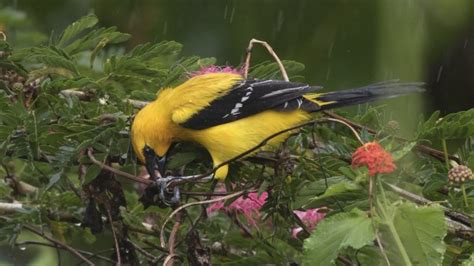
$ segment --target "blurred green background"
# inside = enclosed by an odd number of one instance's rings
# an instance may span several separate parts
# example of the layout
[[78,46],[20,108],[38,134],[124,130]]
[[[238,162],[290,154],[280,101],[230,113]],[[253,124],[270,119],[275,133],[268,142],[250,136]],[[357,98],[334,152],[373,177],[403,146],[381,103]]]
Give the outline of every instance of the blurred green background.
[[[307,66],[303,73],[307,83],[323,86],[329,90],[349,88],[390,79],[400,79],[404,81],[423,81],[427,83],[427,93],[388,101],[387,116],[400,122],[402,134],[409,135],[419,121],[419,114],[429,115],[433,110],[441,110],[444,114],[474,107],[474,1],[470,0],[255,0],[163,0],[122,1],[102,0],[95,1],[79,0],[0,0],[0,30],[6,33],[9,41],[17,48],[47,41],[52,31],[59,33],[69,24],[85,14],[95,13],[103,26],[118,26],[119,30],[132,34],[127,50],[140,43],[174,40],[184,44],[183,56],[196,55],[203,57],[216,57],[219,65],[238,65],[242,62],[249,39],[256,38],[269,42],[282,59],[296,60]],[[257,46],[252,62],[256,63],[271,59],[263,49]],[[54,259],[54,250],[41,248],[45,252],[50,252],[52,256],[39,256],[45,259]],[[46,266],[47,261],[35,261]],[[21,260],[21,256],[10,254],[16,257]],[[30,249],[33,253],[39,251]]]
[[[425,106],[421,110],[430,111],[438,109],[445,113],[467,109],[474,105],[473,75],[474,65],[474,1],[470,0],[358,0],[354,1],[340,0],[169,0],[116,1],[108,0],[91,1],[75,0],[19,0],[15,1],[1,0],[0,27],[12,36],[21,31],[21,27],[9,27],[14,18],[9,9],[15,9],[25,13],[16,13],[17,19],[23,16],[27,19],[20,25],[44,33],[44,40],[54,31],[59,32],[76,19],[88,13],[95,13],[105,26],[118,26],[119,30],[133,34],[128,48],[147,41],[174,40],[184,44],[184,55],[212,56],[217,58],[219,64],[237,65],[241,63],[248,41],[252,38],[262,39],[270,43],[282,59],[293,59],[306,65],[304,75],[308,83],[322,85],[329,89],[347,88],[388,79],[399,79],[407,81],[424,81],[428,83],[428,92],[423,95]],[[270,59],[262,48],[257,49],[253,62]],[[407,112],[405,103],[398,111]],[[9,38],[21,45],[21,39]]]

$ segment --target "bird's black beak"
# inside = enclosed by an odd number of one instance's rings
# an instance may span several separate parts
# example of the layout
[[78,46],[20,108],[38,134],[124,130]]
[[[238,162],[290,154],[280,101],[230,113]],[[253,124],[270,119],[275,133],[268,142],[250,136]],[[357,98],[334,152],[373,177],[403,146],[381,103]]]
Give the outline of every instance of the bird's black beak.
[[144,148],[145,166],[152,180],[157,180],[158,178],[156,175],[156,169],[160,173],[161,177],[165,177],[166,155],[165,155],[161,157],[157,156],[153,149],[147,146]]
[[163,157],[161,157],[157,156],[156,158],[157,162],[158,170],[161,176],[161,177],[165,177],[165,175],[166,167],[165,169],[167,158],[165,154]]

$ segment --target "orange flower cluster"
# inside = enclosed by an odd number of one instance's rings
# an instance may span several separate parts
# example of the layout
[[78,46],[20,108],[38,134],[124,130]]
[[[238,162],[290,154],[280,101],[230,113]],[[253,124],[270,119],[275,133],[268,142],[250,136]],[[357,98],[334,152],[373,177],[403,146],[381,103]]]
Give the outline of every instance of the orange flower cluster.
[[358,148],[352,155],[352,167],[356,167],[365,166],[368,168],[370,177],[378,174],[391,173],[396,169],[396,165],[394,164],[393,159],[390,153],[384,150],[380,144],[376,142],[369,142]]

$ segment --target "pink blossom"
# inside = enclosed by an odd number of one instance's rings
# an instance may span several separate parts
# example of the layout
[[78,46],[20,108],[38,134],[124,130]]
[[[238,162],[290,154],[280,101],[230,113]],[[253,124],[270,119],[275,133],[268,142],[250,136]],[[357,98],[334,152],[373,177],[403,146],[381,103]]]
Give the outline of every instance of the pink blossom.
[[[297,210],[293,211],[300,219],[307,228],[310,231],[315,230],[314,229],[318,222],[322,220],[325,216],[327,212],[322,210],[327,210],[327,208],[317,208],[315,209],[309,209],[305,211],[299,211]],[[302,231],[303,229],[302,227],[292,228],[292,237],[297,238],[298,233]]]
[[246,218],[248,223],[256,228],[257,226],[255,219],[260,217],[259,211],[265,202],[268,196],[268,192],[264,192],[259,196],[257,192],[253,192],[245,196],[241,196],[229,205],[224,207],[224,202],[217,202],[210,205],[207,209],[208,214],[218,211],[222,211],[226,212],[233,211],[242,214]]
[[219,66],[212,65],[210,66],[201,68],[200,70],[196,71],[190,73],[190,77],[193,77],[205,74],[214,73],[225,73],[242,74],[242,71],[238,69],[230,67],[230,66],[221,67]]

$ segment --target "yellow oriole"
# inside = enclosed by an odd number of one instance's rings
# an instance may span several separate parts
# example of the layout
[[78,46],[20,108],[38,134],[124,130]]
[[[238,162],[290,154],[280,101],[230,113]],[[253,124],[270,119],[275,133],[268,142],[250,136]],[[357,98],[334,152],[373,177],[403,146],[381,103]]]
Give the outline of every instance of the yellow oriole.
[[[191,78],[177,87],[162,89],[155,100],[138,112],[133,122],[131,134],[133,146],[138,157],[146,166],[151,176],[155,177],[155,169],[164,174],[167,152],[173,142],[188,141],[199,143],[207,149],[215,166],[235,157],[257,145],[268,136],[311,119],[310,113],[331,108],[362,103],[382,98],[387,98],[421,90],[421,83],[401,83],[391,81],[349,90],[321,93],[315,93],[322,87],[310,86],[305,84],[278,80],[246,80],[239,73],[205,73]],[[228,166],[224,165],[216,171],[214,177],[221,180],[225,178],[228,172]],[[267,145],[274,145],[283,141],[288,135],[282,135],[271,140]]]

